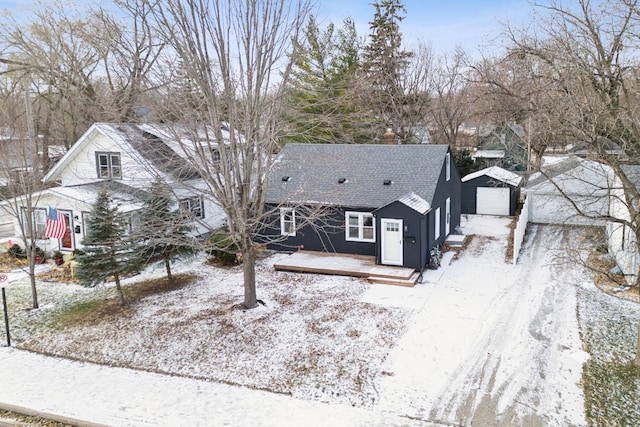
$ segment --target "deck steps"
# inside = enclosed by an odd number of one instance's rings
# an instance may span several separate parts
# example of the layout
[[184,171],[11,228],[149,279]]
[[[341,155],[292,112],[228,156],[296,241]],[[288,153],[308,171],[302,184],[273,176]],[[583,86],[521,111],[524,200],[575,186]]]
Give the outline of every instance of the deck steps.
[[445,244],[452,248],[459,248],[463,246],[467,236],[462,234],[450,234],[445,241]]
[[387,277],[375,276],[370,276],[366,279],[371,283],[393,285],[409,287],[414,287],[420,277],[420,273],[414,271],[412,275],[407,279]]

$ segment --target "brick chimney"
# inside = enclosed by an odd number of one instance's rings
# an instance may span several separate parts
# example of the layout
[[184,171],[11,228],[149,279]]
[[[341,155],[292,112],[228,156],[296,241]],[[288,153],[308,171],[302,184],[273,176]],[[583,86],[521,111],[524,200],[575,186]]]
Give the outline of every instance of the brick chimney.
[[397,143],[396,140],[396,136],[394,132],[393,132],[391,128],[387,128],[386,132],[383,135],[383,143],[389,145],[393,145]]

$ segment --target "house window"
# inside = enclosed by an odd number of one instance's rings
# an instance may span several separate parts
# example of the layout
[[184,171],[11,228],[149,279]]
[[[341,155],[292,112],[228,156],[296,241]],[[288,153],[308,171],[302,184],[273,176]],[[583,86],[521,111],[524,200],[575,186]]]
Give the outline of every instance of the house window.
[[45,226],[47,211],[43,208],[35,208],[31,210],[32,214],[31,221],[27,215],[28,210],[23,207],[21,213],[22,217],[21,219],[25,232],[27,236],[31,236],[37,238],[42,238],[42,236]]
[[205,217],[204,207],[203,202],[201,197],[194,197],[190,198],[180,199],[180,206],[183,211],[191,213],[195,218],[202,219]]
[[434,239],[439,239],[440,235],[440,208],[435,209],[435,218],[434,235]]
[[86,236],[88,231],[88,227],[87,229],[89,219],[90,217],[90,213],[88,212],[84,212],[84,210],[81,214],[82,222],[82,230],[83,236]]
[[362,212],[346,212],[346,240],[350,241],[375,242],[375,236],[374,219],[372,213]]
[[120,154],[116,153],[96,152],[96,162],[97,172],[98,178],[122,178],[121,161]]
[[294,236],[296,235],[296,227],[295,210],[291,208],[280,208],[280,219],[281,235]]
[[446,156],[445,163],[445,167],[446,181],[449,181],[451,177],[451,153],[447,153]]

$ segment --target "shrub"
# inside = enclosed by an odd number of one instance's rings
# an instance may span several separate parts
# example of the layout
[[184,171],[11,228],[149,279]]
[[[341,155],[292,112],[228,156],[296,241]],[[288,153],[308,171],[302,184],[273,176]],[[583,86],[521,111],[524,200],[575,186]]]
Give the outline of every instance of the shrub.
[[25,252],[19,245],[15,244],[8,248],[7,253],[12,257],[16,259],[26,259],[27,256]]
[[217,261],[225,265],[233,265],[239,263],[236,254],[238,250],[237,246],[233,242],[230,236],[226,234],[216,234],[208,238],[207,245],[207,253],[214,256]]

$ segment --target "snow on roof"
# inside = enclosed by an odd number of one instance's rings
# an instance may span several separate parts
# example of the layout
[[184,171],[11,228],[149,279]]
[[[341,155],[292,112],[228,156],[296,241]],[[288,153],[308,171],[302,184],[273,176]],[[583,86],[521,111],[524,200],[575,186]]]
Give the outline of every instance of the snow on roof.
[[411,208],[417,212],[421,214],[425,214],[431,210],[430,204],[425,200],[416,194],[412,192],[408,194],[397,200],[402,203]]
[[497,166],[492,166],[467,175],[462,178],[462,183],[485,175],[493,179],[504,182],[512,186],[519,186],[522,180],[522,176],[512,172],[504,169]]
[[[113,203],[118,206],[119,211],[124,212],[129,212],[141,209],[143,205],[142,197],[144,197],[145,192],[116,182],[109,182],[107,185],[110,197]],[[66,199],[70,199],[90,205],[95,203],[99,191],[105,183],[101,182],[92,183],[74,186],[69,186],[55,187],[48,190],[52,193],[56,194]]]
[[503,150],[477,150],[476,152],[472,153],[472,157],[475,158],[504,158],[505,156],[505,151]]

